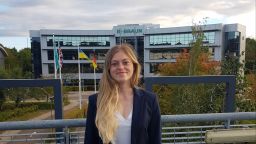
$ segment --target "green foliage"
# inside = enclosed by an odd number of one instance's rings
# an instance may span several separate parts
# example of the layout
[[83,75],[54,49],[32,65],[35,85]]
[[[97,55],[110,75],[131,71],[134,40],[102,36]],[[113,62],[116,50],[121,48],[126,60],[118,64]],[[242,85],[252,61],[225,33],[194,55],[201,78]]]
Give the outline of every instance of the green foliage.
[[[52,107],[54,107],[54,103],[48,102],[21,102],[19,108],[32,107],[30,106],[34,107],[32,106],[37,106],[39,110],[50,110],[52,105]],[[3,111],[8,110],[16,109],[15,108],[15,104],[13,103],[8,102],[4,104],[3,107]]]
[[46,87],[42,88],[15,88],[5,89],[4,92],[5,94],[9,99],[10,100],[15,102],[15,106],[18,107],[19,107],[21,102],[23,101],[24,102],[27,100],[46,100],[48,102],[49,97],[52,96],[53,96],[53,92],[52,88]]
[[223,96],[224,98],[223,92],[221,95],[217,95],[218,90],[219,91],[223,91],[221,84],[217,85],[212,85],[199,84],[195,85],[166,85],[162,86],[156,85],[153,88],[154,92],[156,92],[159,97],[159,100],[162,114],[183,114],[204,113],[211,113],[222,112],[223,100]]
[[[12,49],[8,48],[5,48],[5,49],[9,56],[5,57],[5,69],[2,70],[8,75],[3,78],[19,79],[20,78],[31,78],[32,70],[31,55],[31,51],[29,48],[25,48],[21,50],[18,53],[17,49],[13,48]],[[0,78],[2,73],[3,74],[4,73],[0,71]]]
[[[236,94],[235,92],[236,100],[236,110],[239,111],[250,111],[254,109],[255,109],[256,103],[256,102],[252,101],[252,99],[248,99],[246,91],[249,87],[249,86],[248,82],[246,78],[243,74],[244,66],[239,60],[239,57],[230,56],[226,56],[224,60],[222,62],[222,74],[225,75],[235,75],[236,77]],[[252,108],[253,107],[255,108]]]
[[67,111],[64,112],[64,119],[74,119],[85,118],[85,116],[87,109],[87,105],[83,105],[81,109],[77,108],[71,109]]
[[192,42],[191,45],[190,55],[189,62],[189,75],[195,75],[197,71],[198,65],[197,65],[199,58],[200,54],[202,53],[203,45],[203,41],[204,37],[205,37],[201,26],[198,26],[197,24],[194,24],[193,28],[192,26],[192,33],[194,40],[193,44]]
[[2,89],[0,89],[0,110],[2,110],[3,106],[4,102],[5,104],[6,99],[4,93]]
[[256,102],[250,99],[245,99],[241,97],[237,97],[236,100],[236,105],[237,111],[242,112],[255,112],[256,110]]
[[8,72],[4,69],[0,67],[0,79],[8,79],[9,77],[9,76]]
[[25,99],[27,91],[26,93],[26,90],[23,88],[10,88],[12,89],[8,89],[8,96],[11,100],[15,102],[15,107],[19,107],[19,105],[21,102],[21,101]]
[[11,110],[1,111],[0,114],[0,122],[3,121],[5,121],[14,117],[20,116],[25,114],[28,113],[33,112],[37,110],[38,110],[38,106],[34,105],[34,106],[19,108],[18,108]]
[[20,107],[26,107],[37,106],[39,110],[51,110],[49,109],[54,108],[54,103],[48,102],[25,102],[27,103],[22,103],[21,102]]
[[63,89],[64,93],[71,91],[78,91],[79,87],[77,86],[64,86]]
[[[220,112],[222,111],[223,101],[223,91],[225,91],[221,85],[222,84],[209,85],[199,84],[194,85],[168,85],[158,86],[154,87],[154,92],[156,92],[159,96],[160,105],[162,114],[184,114],[199,113]],[[159,70],[161,75],[196,75],[215,74],[219,71],[215,70],[219,65],[219,63],[214,61],[209,61],[208,47],[203,44],[204,37],[203,26],[205,25],[199,25],[195,24],[192,28],[192,34],[194,38],[193,42],[190,44],[191,48],[189,53],[185,52],[181,53],[181,55],[176,58],[176,63],[164,64],[159,66]]]
[[0,121],[5,121],[10,120],[14,118],[20,117],[28,113],[36,112],[40,110],[49,110],[54,108],[54,103],[48,102],[21,102],[18,108],[16,108],[14,103],[7,103],[3,104],[2,109],[0,112]]
[[246,41],[245,55],[245,59],[246,63],[245,64],[246,69],[245,70],[246,74],[251,73],[252,73],[256,74],[256,40],[254,39],[247,38]]
[[31,73],[32,69],[31,56],[31,49],[27,48],[23,48],[25,49],[20,50],[18,54],[18,58],[20,61],[19,60],[21,67],[22,65],[22,75],[27,78],[31,78],[32,77]]
[[8,71],[11,71],[11,69],[16,67],[20,67],[18,56],[18,52],[15,48],[9,49],[10,48],[5,48],[6,52],[8,53],[8,57],[5,57],[5,66]]

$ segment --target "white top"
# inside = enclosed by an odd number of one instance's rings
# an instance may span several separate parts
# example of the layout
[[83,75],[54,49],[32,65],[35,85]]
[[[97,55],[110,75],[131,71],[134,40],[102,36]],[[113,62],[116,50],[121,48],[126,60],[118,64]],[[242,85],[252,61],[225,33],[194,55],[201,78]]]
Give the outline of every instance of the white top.
[[131,130],[132,114],[132,109],[129,115],[126,120],[119,112],[114,113],[117,118],[118,122],[118,126],[116,136],[114,139],[114,142],[111,143],[116,144],[131,144]]

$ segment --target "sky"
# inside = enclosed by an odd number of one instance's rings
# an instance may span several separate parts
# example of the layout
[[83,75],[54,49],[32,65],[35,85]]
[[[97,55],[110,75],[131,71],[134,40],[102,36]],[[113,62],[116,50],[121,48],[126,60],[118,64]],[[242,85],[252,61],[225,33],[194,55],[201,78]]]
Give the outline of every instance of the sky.
[[193,21],[198,22],[203,20],[203,18],[207,18],[207,24],[224,23],[222,24],[238,23],[246,26],[246,37],[255,38],[256,36],[255,30],[256,24],[256,0],[184,0],[172,1],[174,0],[90,0],[11,0],[0,0],[0,41],[5,47],[21,49],[25,47],[30,47],[29,40],[29,30],[50,29],[90,30],[111,30],[113,26],[123,24],[143,24],[147,23],[160,24],[160,28],[170,27],[191,26]]

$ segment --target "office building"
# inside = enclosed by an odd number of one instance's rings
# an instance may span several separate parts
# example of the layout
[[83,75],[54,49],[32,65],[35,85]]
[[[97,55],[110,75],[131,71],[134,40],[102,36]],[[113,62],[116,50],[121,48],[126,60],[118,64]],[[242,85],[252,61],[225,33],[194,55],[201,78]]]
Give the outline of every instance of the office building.
[[[112,30],[58,30],[50,29],[30,30],[31,46],[33,65],[33,73],[36,78],[42,77],[47,78],[54,78],[54,61],[53,46],[55,41],[55,47],[61,47],[64,60],[63,59],[62,76],[64,84],[72,84],[77,83],[78,75],[78,45],[91,59],[95,53],[97,61],[98,67],[96,70],[96,77],[98,81],[101,77],[106,52],[114,45],[122,43],[128,43],[133,45],[139,57],[139,60],[143,67],[142,76],[146,77],[153,76],[157,70],[157,66],[162,63],[175,62],[182,49],[186,48],[189,49],[193,41],[192,30],[192,26],[161,28],[159,24],[126,24],[122,25],[113,26]],[[205,37],[203,44],[209,46],[212,60],[221,61],[225,55],[232,55],[239,56],[245,49],[245,26],[238,24],[211,24],[202,26]],[[86,60],[80,60],[81,64],[81,75],[82,79],[85,84],[93,84],[94,75],[92,65]],[[244,56],[240,58],[243,60]]]

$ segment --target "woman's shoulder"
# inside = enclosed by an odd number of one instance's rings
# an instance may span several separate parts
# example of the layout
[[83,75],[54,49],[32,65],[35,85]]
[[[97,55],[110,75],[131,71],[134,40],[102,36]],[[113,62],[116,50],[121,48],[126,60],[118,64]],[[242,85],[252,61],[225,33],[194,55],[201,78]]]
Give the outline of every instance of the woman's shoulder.
[[147,99],[152,100],[156,99],[156,94],[152,92],[145,90],[144,89],[139,87],[135,87],[135,90],[137,94],[146,98]]
[[97,94],[93,94],[88,97],[89,103],[93,103],[96,104],[97,100],[97,95],[99,94],[95,93]]

